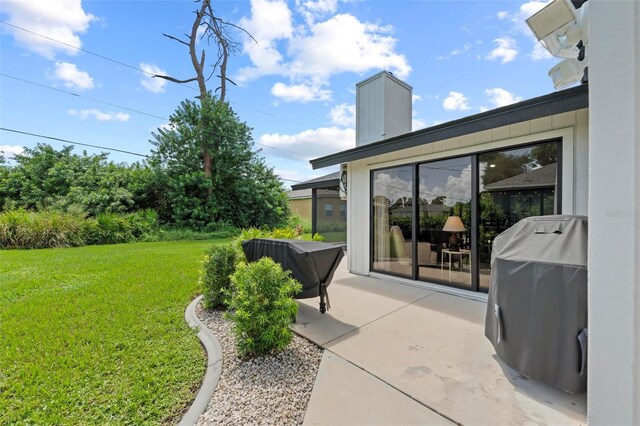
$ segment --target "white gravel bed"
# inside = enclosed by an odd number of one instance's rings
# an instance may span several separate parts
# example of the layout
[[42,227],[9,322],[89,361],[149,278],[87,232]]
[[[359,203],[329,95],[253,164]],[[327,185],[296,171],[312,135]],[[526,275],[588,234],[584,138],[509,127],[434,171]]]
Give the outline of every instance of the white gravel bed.
[[197,425],[244,425],[248,424],[271,425],[298,425],[302,424],[322,355],[322,349],[302,337],[295,335],[289,346],[282,352],[253,359],[242,360],[237,355],[231,322],[223,317],[223,313],[207,311],[198,306],[197,315],[218,338],[223,350],[223,369],[218,385],[205,413],[200,416]]

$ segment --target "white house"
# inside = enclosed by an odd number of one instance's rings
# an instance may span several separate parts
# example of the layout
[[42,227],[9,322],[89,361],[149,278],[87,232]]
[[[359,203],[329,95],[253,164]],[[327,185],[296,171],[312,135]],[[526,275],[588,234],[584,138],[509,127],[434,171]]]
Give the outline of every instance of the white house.
[[[450,288],[482,293],[487,291],[492,238],[525,216],[547,214],[570,214],[587,215],[589,121],[587,84],[417,131],[411,133],[411,87],[384,71],[357,84],[356,107],[356,148],[310,161],[315,168],[345,163],[348,175],[347,206],[347,259],[350,272],[363,275],[376,274],[390,275],[428,286],[434,283]],[[446,225],[450,215],[458,225],[458,229],[449,229]],[[449,241],[453,235],[459,241]]]
[[588,418],[591,424],[640,424],[640,198],[638,193],[640,158],[640,2],[591,0],[589,32],[589,83],[414,132],[410,131],[411,87],[385,71],[357,84],[357,147],[310,161],[314,169],[341,164],[347,169],[347,259],[350,272],[363,275],[383,275],[482,300],[487,289],[488,263],[492,237],[515,221],[530,214],[572,214],[589,216],[589,313]]

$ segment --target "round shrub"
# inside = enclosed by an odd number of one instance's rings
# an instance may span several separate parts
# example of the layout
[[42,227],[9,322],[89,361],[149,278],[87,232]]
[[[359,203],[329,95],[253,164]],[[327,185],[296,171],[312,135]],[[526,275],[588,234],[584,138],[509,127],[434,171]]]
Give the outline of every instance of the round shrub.
[[230,277],[235,271],[235,266],[237,257],[235,247],[231,244],[223,244],[221,245],[213,245],[206,250],[200,281],[203,293],[203,299],[205,308],[210,309],[214,309],[227,306],[227,301],[231,291],[231,281]]
[[290,272],[283,271],[280,265],[269,258],[265,257],[249,264],[240,264],[231,278],[234,288],[234,292],[229,304],[233,311],[229,315],[234,324],[234,331],[238,351],[242,357],[260,356],[275,351],[284,349],[292,339],[292,333],[290,327],[294,320],[298,310],[297,303],[291,298],[302,290],[300,283],[290,277]]

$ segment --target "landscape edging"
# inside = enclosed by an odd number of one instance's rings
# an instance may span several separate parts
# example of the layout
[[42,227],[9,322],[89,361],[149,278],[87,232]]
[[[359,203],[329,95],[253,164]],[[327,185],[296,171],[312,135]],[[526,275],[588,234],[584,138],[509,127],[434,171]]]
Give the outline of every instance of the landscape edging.
[[205,349],[208,359],[206,372],[201,386],[191,406],[181,419],[179,426],[188,426],[196,424],[200,415],[205,412],[216,388],[222,371],[222,348],[218,339],[205,324],[200,321],[196,314],[196,307],[203,297],[201,294],[189,304],[185,311],[185,319],[189,326],[198,330],[197,336]]

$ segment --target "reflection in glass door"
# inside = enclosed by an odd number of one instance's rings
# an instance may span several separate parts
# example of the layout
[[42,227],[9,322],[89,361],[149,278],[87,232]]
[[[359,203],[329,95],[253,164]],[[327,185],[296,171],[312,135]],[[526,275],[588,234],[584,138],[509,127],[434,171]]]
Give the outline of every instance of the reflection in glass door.
[[534,216],[556,214],[560,211],[557,187],[558,183],[558,142],[552,142],[531,147],[487,153],[479,155],[479,219],[478,240],[479,286],[481,290],[487,290],[490,282],[490,263],[493,238],[523,218]]
[[471,223],[471,201],[472,187],[471,183],[472,165],[471,156],[452,159],[425,163],[418,166],[419,185],[418,190],[419,215],[418,230],[418,275],[421,280],[445,282],[457,286],[472,288],[472,259],[470,235]]
[[412,277],[412,216],[413,166],[403,166],[373,172],[372,177],[372,269],[408,277]]

